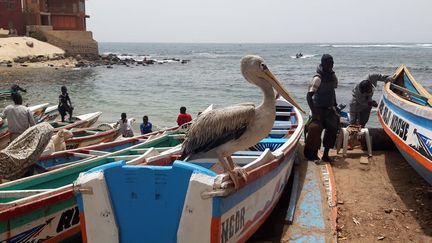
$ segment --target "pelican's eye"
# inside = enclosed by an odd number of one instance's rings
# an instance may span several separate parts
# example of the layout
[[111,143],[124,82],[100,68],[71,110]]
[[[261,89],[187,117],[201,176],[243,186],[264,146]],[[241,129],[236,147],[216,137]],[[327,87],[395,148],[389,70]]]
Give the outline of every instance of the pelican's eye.
[[267,66],[265,65],[267,64],[261,63],[261,66],[262,70],[268,70]]

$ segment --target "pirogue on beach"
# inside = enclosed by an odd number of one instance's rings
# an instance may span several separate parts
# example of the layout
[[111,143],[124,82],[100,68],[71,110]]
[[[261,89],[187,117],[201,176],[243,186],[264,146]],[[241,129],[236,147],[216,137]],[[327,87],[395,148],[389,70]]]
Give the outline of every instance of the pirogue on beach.
[[[242,60],[242,72],[246,79],[263,89],[265,98],[262,105],[256,108],[248,104],[235,109],[251,109],[251,119],[237,129],[244,129],[234,134],[219,134],[226,139],[220,142],[221,137],[212,137],[214,144],[207,140],[207,148],[197,151],[197,157],[172,162],[168,161],[164,164],[128,165],[123,162],[110,163],[93,169],[81,175],[74,184],[75,191],[79,193],[78,202],[84,241],[93,242],[244,242],[261,226],[276,205],[289,178],[296,155],[297,146],[303,130],[303,118],[296,104],[282,87],[275,87],[282,97],[276,99],[272,86],[266,82],[278,81],[270,72],[260,57],[248,56]],[[189,134],[195,129],[206,129],[202,127],[203,121],[217,115],[228,108],[214,109],[198,118],[187,134],[186,141],[197,135]],[[238,148],[247,144],[245,148],[229,153],[221,154],[231,161],[225,165],[217,150],[226,151],[222,145],[236,143],[231,146]],[[234,133],[230,126],[235,126],[235,122],[233,118],[223,120],[222,129]],[[259,130],[258,136],[252,136],[246,141],[241,142],[242,136],[249,136],[248,129]],[[253,109],[260,111],[259,115],[266,115],[264,123],[254,115]],[[241,168],[243,176],[232,175],[236,168]],[[162,235],[160,229],[164,229]]]
[[384,130],[393,141],[400,152],[414,169],[430,184],[432,184],[432,95],[419,83],[412,76],[405,65],[401,65],[395,72],[393,76],[394,81],[386,84],[383,89],[383,94],[378,107],[378,118]]

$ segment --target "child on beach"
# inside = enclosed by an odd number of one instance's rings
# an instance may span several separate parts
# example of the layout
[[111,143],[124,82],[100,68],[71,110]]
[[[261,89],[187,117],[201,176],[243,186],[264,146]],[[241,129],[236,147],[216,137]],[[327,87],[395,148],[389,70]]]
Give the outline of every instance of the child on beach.
[[152,131],[152,122],[151,124],[148,120],[148,116],[144,115],[143,118],[143,123],[140,124],[140,130],[142,135],[144,134],[151,133]]
[[61,93],[59,97],[59,102],[58,109],[61,116],[61,119],[63,123],[65,120],[66,113],[70,114],[69,115],[69,120],[71,123],[72,119],[73,107],[69,96],[67,90],[66,86],[62,86],[61,89]]
[[192,121],[192,118],[190,114],[186,113],[186,107],[182,106],[180,109],[180,112],[178,116],[177,121],[178,126],[182,126],[182,125],[191,121]]
[[114,127],[116,128],[119,124],[120,126],[120,130],[123,137],[132,137],[134,136],[132,128],[132,123],[136,120],[133,118],[127,119],[127,117],[126,113],[121,113],[121,119],[116,123]]

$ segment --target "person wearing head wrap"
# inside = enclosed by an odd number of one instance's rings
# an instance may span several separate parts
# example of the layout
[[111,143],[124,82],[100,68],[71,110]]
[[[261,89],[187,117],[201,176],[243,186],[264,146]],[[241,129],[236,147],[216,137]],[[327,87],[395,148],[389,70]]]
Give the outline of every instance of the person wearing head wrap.
[[376,101],[372,99],[374,91],[374,89],[377,85],[377,81],[389,81],[389,75],[375,74],[371,74],[366,77],[358,84],[354,88],[352,91],[352,98],[350,104],[350,125],[360,125],[364,128],[369,119],[370,114],[372,107],[377,107],[378,105]]
[[311,120],[308,124],[306,128],[308,131],[306,138],[304,150],[304,156],[309,160],[319,160],[318,151],[321,146],[321,133],[325,128],[325,132],[323,140],[324,153],[321,159],[327,162],[332,162],[332,159],[328,155],[330,148],[333,148],[335,143],[337,132],[339,128],[339,117],[336,112],[336,106],[337,106],[335,89],[337,88],[338,80],[333,69],[334,62],[333,57],[329,54],[324,54],[321,59],[321,63],[317,68],[316,73],[311,82],[306,98],[312,114]]

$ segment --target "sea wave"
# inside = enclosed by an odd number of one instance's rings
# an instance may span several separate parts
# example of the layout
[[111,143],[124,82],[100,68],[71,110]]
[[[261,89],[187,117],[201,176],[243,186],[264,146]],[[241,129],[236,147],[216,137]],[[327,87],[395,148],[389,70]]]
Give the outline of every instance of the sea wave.
[[236,58],[240,57],[238,55],[230,54],[215,53],[203,52],[193,52],[195,53],[191,53],[192,58],[193,57],[206,58],[210,59],[225,58]]
[[343,48],[432,48],[432,44],[426,44],[428,43],[424,44],[323,44],[318,46],[320,47],[324,47]]

